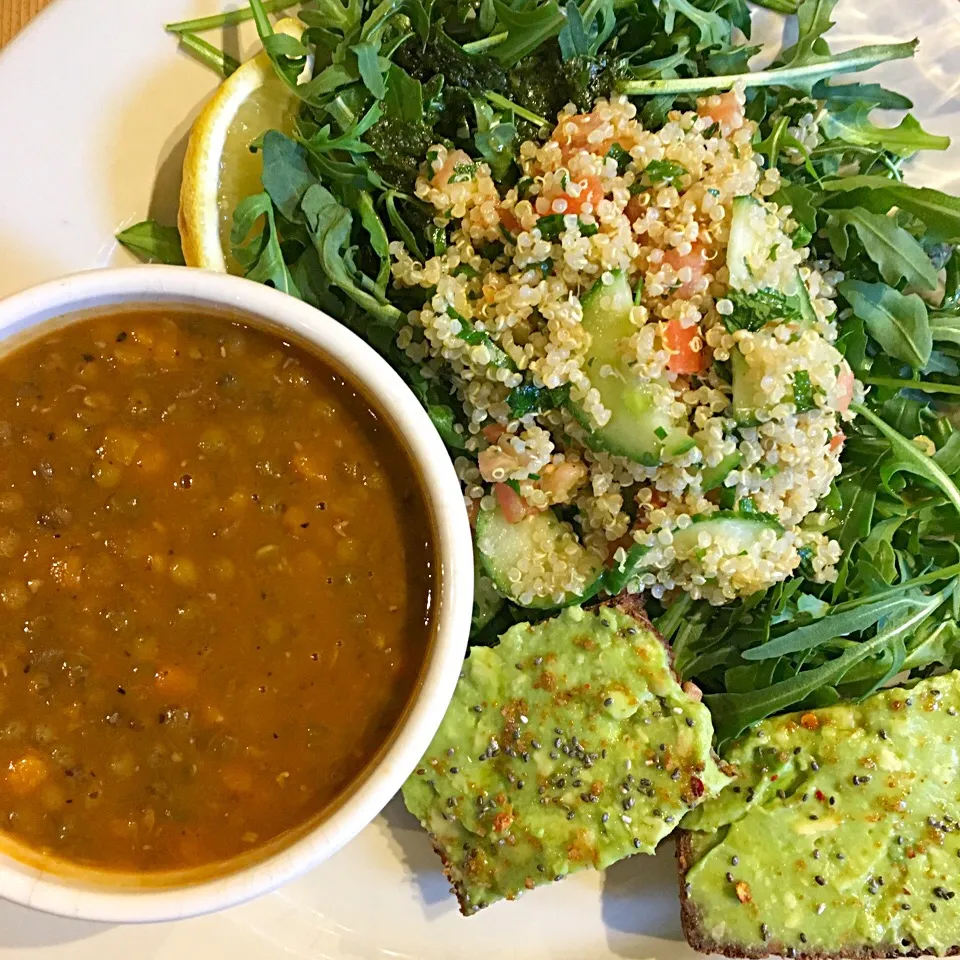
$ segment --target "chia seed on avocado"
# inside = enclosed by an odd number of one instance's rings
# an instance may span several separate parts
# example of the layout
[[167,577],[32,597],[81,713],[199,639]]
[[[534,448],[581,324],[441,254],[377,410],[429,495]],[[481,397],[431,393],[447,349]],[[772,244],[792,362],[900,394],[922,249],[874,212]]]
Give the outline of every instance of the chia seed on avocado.
[[[554,619],[511,627],[498,646],[473,648],[451,704],[429,749],[403,788],[404,802],[429,833],[466,916],[499,899],[514,899],[526,890],[588,867],[601,869],[637,851],[650,854],[679,818],[728,783],[711,751],[712,725],[706,708],[682,689],[671,669],[669,650],[650,626],[635,599],[618,606],[604,606],[591,611],[571,606]],[[534,748],[534,742],[557,746],[550,752]],[[630,769],[643,769],[643,777],[635,777]],[[448,753],[455,746],[455,767]]]
[[[960,943],[960,908],[953,906],[954,889],[960,888],[960,825],[955,818],[960,798],[960,718],[960,673],[926,679],[910,690],[886,689],[857,704],[846,704],[769,719],[724,751],[722,757],[737,770],[739,793],[731,786],[684,819],[679,849],[687,892],[683,908],[685,929],[692,944],[705,951],[757,955],[757,924],[765,924],[768,934],[761,951],[787,955],[896,955],[913,950],[941,955]],[[751,891],[748,902],[731,895],[729,876]],[[746,790],[753,790],[754,802],[748,807],[744,800]],[[738,861],[731,875],[734,850]]]

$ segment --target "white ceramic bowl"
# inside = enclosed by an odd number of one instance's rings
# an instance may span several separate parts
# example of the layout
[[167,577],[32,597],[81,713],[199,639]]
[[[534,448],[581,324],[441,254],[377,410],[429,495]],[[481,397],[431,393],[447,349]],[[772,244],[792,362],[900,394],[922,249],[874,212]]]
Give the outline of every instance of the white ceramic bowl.
[[329,316],[289,296],[244,279],[180,267],[146,266],[81,273],[39,286],[0,301],[0,344],[67,315],[125,305],[162,304],[229,310],[263,328],[290,335],[313,346],[362,389],[380,416],[391,422],[419,470],[427,502],[433,515],[439,586],[434,613],[434,636],[421,677],[419,689],[375,765],[363,773],[346,800],[285,846],[230,873],[183,885],[138,884],[134,877],[76,868],[64,870],[36,855],[20,860],[0,848],[0,897],[62,916],[114,922],[143,922],[183,918],[220,909],[260,895],[320,864],[356,835],[394,795],[427,748],[451,698],[462,665],[471,616],[473,588],[472,539],[458,481],[450,457],[420,404],[396,373],[372,348]]

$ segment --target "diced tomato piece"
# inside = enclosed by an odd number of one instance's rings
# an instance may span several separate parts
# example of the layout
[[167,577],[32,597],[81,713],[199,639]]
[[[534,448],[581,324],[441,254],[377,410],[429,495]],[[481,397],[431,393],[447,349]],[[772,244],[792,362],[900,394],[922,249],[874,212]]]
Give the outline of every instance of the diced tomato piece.
[[733,90],[723,94],[709,96],[698,101],[697,110],[699,115],[710,119],[733,130],[741,128],[744,122],[743,108]]
[[567,202],[567,213],[579,214],[586,203],[590,203],[594,210],[604,196],[604,192],[600,179],[591,176],[582,181],[578,195],[574,196],[568,192],[564,195]]
[[706,251],[700,243],[694,243],[689,254],[681,254],[675,247],[664,251],[663,263],[668,264],[677,273],[686,268],[691,270],[691,279],[675,290],[674,294],[681,299],[689,299],[697,291],[699,284],[705,273],[708,261]]
[[[663,336],[665,344],[672,353],[667,367],[673,372],[683,375],[700,373],[706,369],[709,364],[709,356],[703,345],[699,325],[687,327],[682,326],[679,320],[673,319],[665,325]],[[692,344],[695,339],[700,339],[700,350],[695,350]]]
[[605,138],[601,140],[591,140],[590,135],[606,122],[593,113],[575,115],[562,119],[552,134],[552,139],[559,143],[564,161],[577,152],[583,151],[604,156],[608,153],[614,142],[613,138]]
[[631,224],[643,216],[646,210],[646,205],[642,199],[643,194],[635,194],[630,197],[625,209],[625,213]]
[[498,211],[500,222],[504,229],[515,238],[521,231],[521,227],[512,208],[507,208],[500,206]]
[[432,185],[438,188],[446,187],[454,173],[457,166],[466,165],[472,165],[473,161],[467,153],[462,150],[457,149],[448,152],[445,162],[439,170],[433,173],[431,180]]
[[838,395],[838,408],[841,413],[846,413],[853,399],[855,378],[853,373],[849,366],[844,362],[842,370],[838,377],[839,394]]
[[489,424],[482,428],[481,432],[488,443],[495,444],[506,430],[504,426],[497,423]]
[[497,483],[493,489],[499,506],[507,522],[512,524],[522,521],[529,513],[533,512],[524,499],[509,485],[505,483]]
[[[569,184],[566,191],[551,190],[537,198],[536,209],[539,216],[544,216],[556,213],[567,214],[580,214],[585,204],[590,203],[594,209],[604,197],[604,190],[599,178],[591,176],[577,182],[575,189]],[[557,198],[565,201],[564,209],[560,211],[555,209],[554,202]],[[574,196],[574,190],[578,191]]]
[[[607,553],[607,562],[611,562],[615,554],[621,548],[625,551],[629,551],[636,542],[631,531],[616,540],[607,543],[606,547]],[[641,524],[636,525],[642,528]]]
[[829,450],[834,453],[841,449],[845,441],[846,437],[844,433],[839,432],[831,438],[829,445]]

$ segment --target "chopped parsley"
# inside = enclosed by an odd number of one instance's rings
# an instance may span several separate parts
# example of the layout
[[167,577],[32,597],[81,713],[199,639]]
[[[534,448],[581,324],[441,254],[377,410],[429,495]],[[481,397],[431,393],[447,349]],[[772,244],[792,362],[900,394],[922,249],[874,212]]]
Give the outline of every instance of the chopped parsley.
[[673,185],[683,177],[689,175],[687,168],[677,162],[669,160],[652,160],[644,170],[643,177],[646,182],[652,185],[662,184]]
[[733,303],[734,309],[730,315],[722,317],[729,332],[744,329],[755,332],[772,323],[789,322],[802,322],[802,315],[799,303],[796,298],[790,297],[773,290],[761,290],[755,293],[746,293],[731,289],[726,292],[726,298]]

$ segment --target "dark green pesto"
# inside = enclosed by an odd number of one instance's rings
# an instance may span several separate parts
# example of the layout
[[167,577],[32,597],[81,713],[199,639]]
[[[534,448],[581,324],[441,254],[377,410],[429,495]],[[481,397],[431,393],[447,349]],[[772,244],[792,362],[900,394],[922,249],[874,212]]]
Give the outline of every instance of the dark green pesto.
[[896,954],[918,950],[942,955],[960,939],[960,795],[960,675],[953,673],[924,681],[911,689],[887,689],[858,704],[845,704],[766,720],[722,753],[738,770],[740,779],[682,822],[691,833],[682,840],[691,861],[686,877],[687,906],[710,950],[760,943],[772,953],[833,955],[857,949]]
[[513,626],[495,647],[472,648],[451,705],[429,750],[403,788],[405,803],[430,834],[465,914],[586,867],[601,869],[635,852],[650,853],[688,811],[728,782],[711,753],[712,729],[708,710],[681,688],[670,667],[668,650],[646,622],[610,606],[591,611],[572,606],[550,621]]

